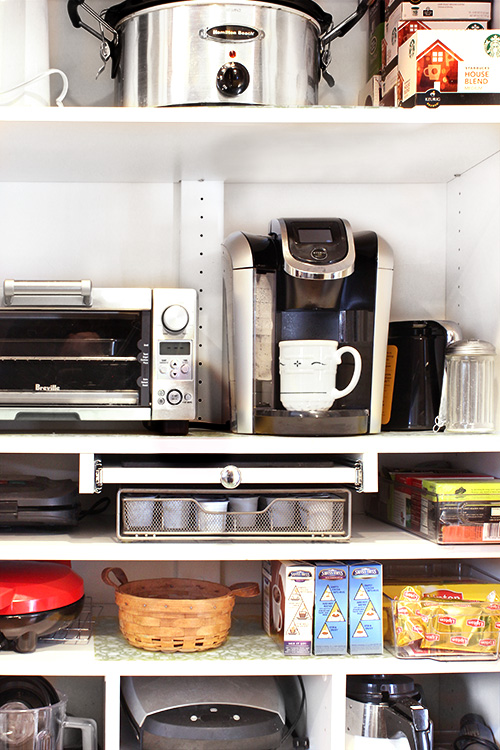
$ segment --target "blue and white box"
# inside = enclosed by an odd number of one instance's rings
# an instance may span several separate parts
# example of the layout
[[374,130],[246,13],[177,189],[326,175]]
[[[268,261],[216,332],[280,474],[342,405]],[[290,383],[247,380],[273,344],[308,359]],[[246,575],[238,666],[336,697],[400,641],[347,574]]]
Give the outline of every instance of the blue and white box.
[[349,651],[351,655],[370,655],[383,653],[383,613],[382,609],[383,579],[382,564],[378,562],[366,561],[349,563]]
[[348,565],[342,562],[328,561],[315,561],[315,598],[313,651],[314,655],[338,655],[347,653],[348,615]]

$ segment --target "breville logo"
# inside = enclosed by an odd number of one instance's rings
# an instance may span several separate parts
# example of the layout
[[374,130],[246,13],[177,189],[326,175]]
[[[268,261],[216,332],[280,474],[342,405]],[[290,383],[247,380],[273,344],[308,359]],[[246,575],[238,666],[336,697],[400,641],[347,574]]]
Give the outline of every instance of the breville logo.
[[60,387],[59,386],[55,384],[47,385],[42,385],[38,383],[35,383],[34,388],[35,391],[60,391]]

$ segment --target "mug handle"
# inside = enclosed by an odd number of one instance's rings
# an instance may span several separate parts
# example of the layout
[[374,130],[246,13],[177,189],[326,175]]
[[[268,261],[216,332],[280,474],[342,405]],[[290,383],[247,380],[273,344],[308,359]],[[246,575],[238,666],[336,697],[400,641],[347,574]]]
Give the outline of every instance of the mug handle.
[[82,750],[97,750],[98,745],[97,740],[97,724],[94,719],[75,717],[66,717],[63,722],[63,729],[68,728],[75,728],[81,730],[82,736]]
[[350,346],[344,346],[337,350],[338,360],[338,364],[339,364],[344,353],[350,352],[353,356],[354,360],[354,371],[350,382],[344,389],[340,390],[335,389],[335,399],[337,399],[347,395],[354,390],[360,378],[362,366],[361,354],[354,348]]

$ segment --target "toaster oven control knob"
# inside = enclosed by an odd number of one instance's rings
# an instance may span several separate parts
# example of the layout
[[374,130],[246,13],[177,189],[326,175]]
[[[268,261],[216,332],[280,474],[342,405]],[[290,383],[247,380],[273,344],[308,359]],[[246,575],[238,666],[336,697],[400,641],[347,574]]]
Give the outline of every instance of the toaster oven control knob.
[[221,67],[217,74],[216,81],[216,85],[219,92],[226,96],[233,97],[242,94],[247,88],[250,82],[250,76],[248,70],[241,63],[235,62],[229,62]]
[[187,310],[182,305],[176,304],[172,304],[163,311],[162,318],[163,324],[166,330],[172,333],[179,333],[185,329],[189,321],[189,315]]

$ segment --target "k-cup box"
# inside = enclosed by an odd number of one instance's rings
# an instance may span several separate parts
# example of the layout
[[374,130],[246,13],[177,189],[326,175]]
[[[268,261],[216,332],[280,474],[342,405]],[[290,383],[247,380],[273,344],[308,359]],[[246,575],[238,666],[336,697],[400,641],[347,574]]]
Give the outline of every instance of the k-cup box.
[[451,20],[491,20],[492,2],[485,0],[468,0],[464,1],[430,0],[426,2],[409,2],[405,0],[401,2],[394,2],[386,3],[385,17],[395,16],[400,20],[422,19]]
[[262,572],[263,608],[263,628],[279,645],[285,655],[312,655],[314,598],[315,574],[315,565],[298,561],[274,561],[263,561]]
[[399,103],[404,107],[419,105],[435,108],[443,104],[459,105],[486,104],[500,104],[500,30],[469,31],[465,30],[436,30],[434,31],[419,31],[400,47],[398,58],[399,78],[397,90]]
[[358,106],[373,106],[378,107],[380,103],[380,95],[381,75],[376,75],[371,77],[365,86],[360,90],[358,98]]
[[399,71],[396,59],[391,63],[392,64],[383,70],[380,81],[380,106],[391,106],[393,107],[397,105],[397,87]]
[[318,561],[315,564],[315,590],[313,654],[318,655],[337,655],[347,653],[348,603],[348,565],[342,562]]
[[371,80],[371,77],[380,73],[382,66],[382,44],[384,36],[385,20],[385,5],[384,0],[376,0],[368,7],[368,63],[367,78]]
[[351,655],[360,655],[383,654],[383,585],[382,564],[378,562],[367,561],[349,563],[349,651]]
[[383,65],[386,66],[390,64],[392,60],[397,59],[400,47],[416,32],[429,30],[434,31],[441,31],[442,29],[483,30],[488,28],[489,20],[422,20],[416,19],[403,21],[396,17],[398,13],[393,13],[386,22],[382,52]]

